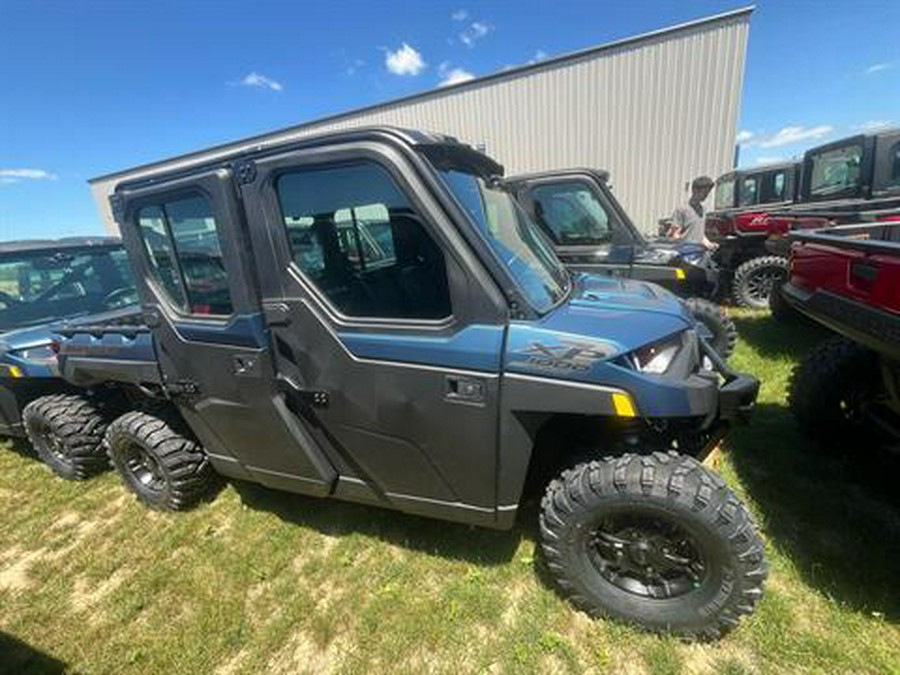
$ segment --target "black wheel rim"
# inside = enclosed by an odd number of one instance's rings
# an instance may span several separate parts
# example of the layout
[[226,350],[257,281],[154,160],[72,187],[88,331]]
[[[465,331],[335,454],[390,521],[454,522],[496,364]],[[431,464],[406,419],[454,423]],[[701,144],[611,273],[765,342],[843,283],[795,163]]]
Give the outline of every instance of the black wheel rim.
[[769,268],[756,271],[746,280],[746,295],[753,303],[762,305],[766,304],[774,286],[777,281],[782,278],[783,274],[782,270],[775,268]]
[[68,467],[72,467],[72,460],[68,448],[58,436],[54,433],[49,425],[44,420],[33,421],[30,425],[32,434],[35,444],[45,451],[46,454],[62,465]]
[[139,445],[131,443],[124,448],[122,453],[125,467],[135,483],[152,492],[161,492],[166,485],[166,477],[158,461],[154,456]]
[[699,588],[708,577],[708,565],[701,547],[686,529],[670,518],[659,515],[622,514],[603,517],[592,531],[588,547],[588,556],[600,575],[609,583],[627,593],[646,598],[665,600],[682,596]]

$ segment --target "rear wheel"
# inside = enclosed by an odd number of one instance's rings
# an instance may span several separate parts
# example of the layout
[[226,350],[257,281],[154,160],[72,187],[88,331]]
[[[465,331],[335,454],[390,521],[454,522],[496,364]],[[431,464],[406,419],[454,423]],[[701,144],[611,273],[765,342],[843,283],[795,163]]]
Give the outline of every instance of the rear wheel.
[[109,461],[102,443],[107,420],[100,407],[85,397],[66,394],[57,394],[38,398],[24,407],[23,420],[26,433],[41,460],[45,462],[56,475],[67,480],[85,480],[109,468]]
[[827,445],[840,446],[851,442],[856,448],[868,433],[864,415],[866,407],[877,401],[881,391],[881,377],[876,354],[854,342],[842,337],[835,337],[820,344],[793,370],[789,390],[789,405],[796,420],[809,436]]
[[717,638],[737,624],[741,616],[750,614],[761,596],[767,573],[763,545],[749,513],[721,479],[692,458],[674,453],[656,453],[647,456],[627,455],[579,464],[551,482],[543,499],[540,520],[542,546],[548,567],[562,590],[575,605],[596,617],[608,617],[640,625],[647,629],[695,638]]
[[763,256],[746,261],[735,270],[733,282],[733,293],[735,302],[741,306],[756,309],[764,309],[769,307],[769,297],[773,288],[787,274],[788,262],[786,258],[779,256]]
[[696,320],[704,325],[712,333],[711,345],[723,359],[729,358],[735,349],[738,337],[737,329],[733,321],[721,306],[704,299],[695,297],[686,299],[685,303]]
[[209,494],[214,484],[214,473],[202,448],[187,432],[163,419],[144,412],[130,412],[118,418],[110,424],[106,434],[109,455],[124,484],[145,505],[158,510],[183,510],[193,507]]

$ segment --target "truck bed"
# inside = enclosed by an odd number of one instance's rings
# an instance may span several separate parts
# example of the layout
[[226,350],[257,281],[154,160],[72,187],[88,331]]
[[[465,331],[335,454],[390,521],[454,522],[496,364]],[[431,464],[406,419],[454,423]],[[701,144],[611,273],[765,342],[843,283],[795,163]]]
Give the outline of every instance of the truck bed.
[[782,288],[783,297],[793,306],[836,331],[900,360],[900,221],[841,226],[808,232],[792,232],[790,280]]
[[106,382],[113,382],[143,386],[161,386],[162,380],[151,330],[143,323],[143,313],[132,311],[97,322],[64,324],[57,329],[58,359],[59,373],[68,381],[81,386],[89,386]]

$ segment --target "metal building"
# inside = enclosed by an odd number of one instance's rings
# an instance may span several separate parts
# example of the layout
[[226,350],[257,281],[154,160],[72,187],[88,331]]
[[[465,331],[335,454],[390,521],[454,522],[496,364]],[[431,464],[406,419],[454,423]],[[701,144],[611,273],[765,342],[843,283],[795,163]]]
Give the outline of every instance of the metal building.
[[[236,149],[355,126],[387,124],[444,132],[485,150],[511,173],[578,166],[608,169],[617,194],[638,226],[649,232],[655,230],[657,221],[686,199],[685,185],[698,174],[716,176],[732,168],[741,94],[751,6],[449,86],[167,160],[169,166],[188,166]],[[107,230],[117,231],[107,199],[120,180],[138,177],[156,164],[92,179],[90,185]]]

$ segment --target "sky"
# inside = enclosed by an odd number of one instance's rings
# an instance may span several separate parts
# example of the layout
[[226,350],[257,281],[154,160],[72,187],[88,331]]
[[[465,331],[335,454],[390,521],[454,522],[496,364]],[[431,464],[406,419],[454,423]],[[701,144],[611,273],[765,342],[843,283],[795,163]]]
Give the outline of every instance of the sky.
[[[339,0],[330,2],[237,2],[228,0],[78,1],[0,0],[0,239],[98,234],[103,230],[86,181],[98,175],[437,87],[744,6],[738,1],[554,0],[504,2]],[[808,147],[867,129],[900,125],[900,1],[791,2],[760,0],[752,16],[739,127],[742,166],[797,157]]]

